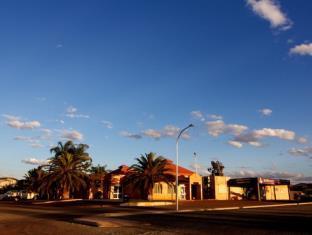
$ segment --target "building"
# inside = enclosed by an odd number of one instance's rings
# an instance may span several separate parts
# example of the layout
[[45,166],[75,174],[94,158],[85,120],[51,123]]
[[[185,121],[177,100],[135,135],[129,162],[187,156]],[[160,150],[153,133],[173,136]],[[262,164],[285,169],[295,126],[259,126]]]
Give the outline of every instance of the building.
[[14,178],[10,177],[1,177],[0,180],[0,189],[1,189],[7,186],[14,186],[16,185],[18,180]]
[[[123,165],[117,169],[109,173],[106,177],[104,183],[104,193],[103,195],[105,199],[116,199],[114,200],[122,199],[126,195],[131,199],[140,199],[141,196],[139,192],[136,192],[132,189],[128,187],[123,187],[122,181],[125,176],[129,170],[129,166]],[[178,194],[180,200],[199,200],[203,199],[202,186],[202,177],[194,172],[183,167],[179,167],[179,181]],[[156,182],[152,191],[152,200],[175,200],[176,196],[175,191],[175,180],[170,184],[163,182]],[[174,176],[176,176],[176,165],[171,161],[167,159],[167,166],[168,172]]]
[[213,176],[204,177],[204,199],[227,200],[257,200],[261,201],[282,200],[290,200],[290,180],[275,179],[271,179],[259,177],[247,178],[241,178],[231,179],[225,176],[215,176],[211,175]]

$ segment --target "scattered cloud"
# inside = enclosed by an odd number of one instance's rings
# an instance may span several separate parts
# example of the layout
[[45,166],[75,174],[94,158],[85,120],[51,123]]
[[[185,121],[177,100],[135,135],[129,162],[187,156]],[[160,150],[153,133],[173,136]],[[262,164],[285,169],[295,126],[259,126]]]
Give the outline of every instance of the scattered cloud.
[[295,138],[295,132],[289,130],[281,129],[263,128],[264,129],[255,130],[254,129],[253,134],[257,139],[267,137],[274,137],[279,138],[285,140],[294,140]]
[[43,134],[39,137],[42,139],[50,139],[52,136],[53,131],[50,129],[44,128],[40,130],[42,133]]
[[312,160],[312,147],[306,147],[302,148],[292,148],[289,150],[288,151],[289,154],[295,156],[301,156],[310,157]]
[[281,7],[276,0],[246,0],[248,6],[250,6],[254,13],[264,19],[270,22],[272,28],[278,28],[282,30],[286,30],[292,27],[292,22],[287,16],[281,9]]
[[[173,125],[166,125],[163,129],[159,130],[152,129],[148,129],[142,132],[144,136],[150,137],[155,139],[159,139],[164,137],[168,137],[175,138],[177,137],[181,129],[180,128]],[[184,132],[181,137],[184,139],[189,139],[190,137],[191,136],[187,133],[189,132]]]
[[191,114],[192,117],[201,121],[205,121],[205,120],[204,116],[202,112],[197,110],[198,111],[192,111]]
[[45,146],[39,143],[33,143],[29,145],[33,148],[41,148]]
[[162,136],[161,132],[158,131],[153,129],[148,129],[142,132],[145,136],[157,139],[161,138]]
[[34,158],[28,158],[30,159],[26,159],[22,160],[22,163],[33,165],[45,165],[49,163],[49,160],[41,160]]
[[6,118],[6,124],[11,127],[13,128],[20,129],[32,129],[39,128],[41,126],[40,122],[35,120],[29,121],[22,120],[20,117],[4,114],[5,115],[1,115]]
[[264,145],[259,141],[262,139],[266,137],[273,137],[278,138],[284,140],[295,140],[296,135],[295,132],[289,130],[281,129],[264,128],[262,129],[254,130],[250,132],[240,134],[240,135],[235,136],[233,140],[234,142],[238,142],[242,144],[245,143],[256,147],[260,147]]
[[101,121],[101,122],[106,128],[111,129],[113,128],[113,126],[112,122],[105,120]]
[[208,118],[215,120],[222,120],[223,118],[223,116],[215,114],[212,114],[208,115]]
[[298,143],[303,144],[307,144],[308,143],[308,139],[305,137],[298,137],[297,140]]
[[84,118],[89,119],[90,117],[89,115],[81,114],[78,113],[78,109],[77,108],[73,106],[69,106],[66,110],[66,117],[73,118]]
[[271,116],[271,115],[273,111],[271,109],[267,108],[262,108],[264,109],[260,109],[259,111],[262,116]]
[[212,136],[217,137],[221,135],[222,134],[231,134],[236,136],[239,135],[248,129],[248,127],[243,125],[233,124],[227,124],[223,122],[225,121],[219,120],[215,120],[217,121],[212,121],[206,122],[207,130],[208,128],[208,133]]
[[76,130],[62,130],[61,133],[61,138],[69,140],[71,140],[75,141],[75,140],[79,141],[83,140],[83,134],[79,132]]
[[208,167],[206,167],[203,165],[199,163],[195,163],[195,162],[191,164],[190,167],[194,172],[196,172],[196,170],[199,175],[206,176],[210,174],[207,168]]
[[243,144],[237,141],[230,140],[229,142],[228,140],[228,144],[234,146],[232,147],[240,148],[244,145]]
[[304,44],[297,45],[290,49],[290,54],[295,54],[303,56],[305,55],[312,56],[312,43],[302,43]]
[[63,46],[63,44],[58,44],[57,43],[56,48],[62,48]]
[[[167,125],[163,128],[162,135],[166,137],[171,137],[176,138],[178,135],[181,129],[180,128],[173,125]],[[184,139],[189,139],[190,137],[191,136],[187,133],[189,132],[184,132],[181,137]]]
[[120,135],[127,138],[134,139],[140,139],[143,137],[139,134],[137,134],[131,133],[127,131],[123,131],[119,133],[121,134]]

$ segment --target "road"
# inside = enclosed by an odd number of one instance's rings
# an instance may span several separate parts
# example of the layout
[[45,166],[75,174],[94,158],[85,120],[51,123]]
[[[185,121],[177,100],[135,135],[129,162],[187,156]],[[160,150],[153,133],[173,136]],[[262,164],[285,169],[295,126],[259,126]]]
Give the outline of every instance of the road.
[[[116,205],[58,205],[38,205],[14,203],[6,203],[0,202],[0,234],[7,235],[21,234],[40,235],[51,234],[55,235],[60,234],[73,234],[77,235],[84,234],[178,234],[312,234],[312,205],[249,209],[180,213],[178,214],[163,210],[164,214],[152,214],[151,210],[130,208],[123,208]],[[103,228],[83,225],[76,222],[80,219],[92,217],[102,221],[107,221],[114,225],[116,221],[122,227],[107,227]]]

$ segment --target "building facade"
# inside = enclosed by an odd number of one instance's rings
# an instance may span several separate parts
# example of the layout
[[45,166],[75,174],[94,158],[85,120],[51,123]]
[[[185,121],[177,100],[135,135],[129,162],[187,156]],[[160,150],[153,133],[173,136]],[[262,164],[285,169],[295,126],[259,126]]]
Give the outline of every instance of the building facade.
[[[141,193],[135,190],[130,187],[123,186],[122,180],[128,172],[130,167],[123,165],[117,169],[107,174],[106,178],[104,182],[104,193],[103,195],[105,199],[110,199],[119,200],[123,199],[125,195],[131,199],[141,199]],[[194,172],[183,167],[179,167],[179,174],[178,178],[179,183],[178,190],[178,196],[180,200],[203,200],[202,187],[202,177]],[[156,182],[153,188],[151,198],[153,200],[175,200],[176,196],[176,186],[175,181],[168,183],[162,182]],[[171,175],[176,176],[176,165],[171,161],[167,159],[167,163],[166,167]]]
[[290,181],[281,179],[271,179],[259,177],[247,178],[241,178],[231,179],[225,176],[208,176],[203,178],[204,184],[204,199],[227,200],[257,200],[261,201],[284,200],[291,200],[290,195]]
[[0,178],[0,189],[1,189],[7,186],[12,186],[16,185],[18,180],[14,178],[10,177],[4,177]]

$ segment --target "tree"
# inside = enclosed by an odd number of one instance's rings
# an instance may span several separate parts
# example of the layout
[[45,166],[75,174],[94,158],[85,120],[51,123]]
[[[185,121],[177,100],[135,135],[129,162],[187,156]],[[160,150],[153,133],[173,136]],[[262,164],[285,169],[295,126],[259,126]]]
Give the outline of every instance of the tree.
[[224,165],[219,161],[211,161],[212,168],[208,168],[208,171],[214,176],[224,176],[223,169],[224,171]]
[[88,179],[87,171],[91,164],[92,159],[86,151],[88,149],[88,145],[82,144],[75,145],[72,141],[68,141],[64,144],[60,141],[57,146],[49,150],[55,155],[50,160],[47,171],[48,172],[44,178],[44,182],[41,186],[41,188],[50,188],[52,187],[56,189],[57,196],[62,195],[62,199],[69,199],[72,193],[80,190],[87,187]]
[[24,185],[25,185],[27,190],[29,191],[38,193],[42,196],[44,193],[45,189],[40,187],[43,182],[46,173],[42,168],[42,166],[38,166],[40,167],[34,168],[32,169],[27,172],[24,177]]
[[167,164],[167,160],[160,156],[158,156],[154,153],[147,153],[149,154],[142,155],[138,158],[134,159],[138,162],[131,166],[128,173],[125,177],[123,183],[126,186],[130,185],[136,190],[140,190],[141,194],[144,199],[152,199],[153,189],[156,182],[164,182],[171,185],[174,180],[174,175],[170,174],[167,168],[166,169]]
[[89,196],[89,198],[99,199],[103,198],[104,179],[106,174],[108,173],[108,170],[105,168],[108,166],[99,164],[96,166],[92,166],[90,170],[90,186],[91,190]]

